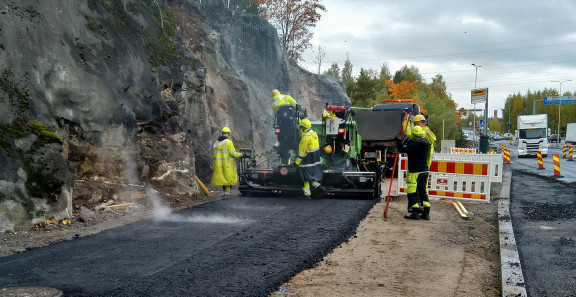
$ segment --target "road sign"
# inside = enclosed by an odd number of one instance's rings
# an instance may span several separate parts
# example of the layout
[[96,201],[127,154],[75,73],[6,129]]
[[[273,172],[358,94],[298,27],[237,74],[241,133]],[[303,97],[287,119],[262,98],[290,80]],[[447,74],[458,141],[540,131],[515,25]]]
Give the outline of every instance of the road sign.
[[475,89],[471,91],[471,102],[472,104],[485,103],[487,99],[488,95],[488,89]]
[[484,121],[485,120],[481,119],[479,121],[479,126],[482,127],[483,127]]
[[546,96],[548,97],[544,97],[544,105],[556,105],[563,104],[561,105],[568,104],[576,104],[576,96]]

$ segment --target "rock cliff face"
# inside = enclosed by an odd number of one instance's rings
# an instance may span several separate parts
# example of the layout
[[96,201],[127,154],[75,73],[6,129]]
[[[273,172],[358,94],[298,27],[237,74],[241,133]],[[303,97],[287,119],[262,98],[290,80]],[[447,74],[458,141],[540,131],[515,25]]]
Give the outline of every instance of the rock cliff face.
[[81,206],[91,207],[105,201],[118,199],[120,185],[139,189],[152,188],[157,191],[177,195],[193,195],[200,192],[194,176],[208,183],[211,175],[211,147],[222,126],[230,126],[236,147],[253,146],[257,149],[269,149],[275,140],[272,127],[273,115],[270,106],[270,91],[275,88],[290,94],[307,109],[311,119],[318,119],[326,102],[349,104],[342,83],[330,77],[314,75],[289,63],[280,47],[275,29],[263,19],[205,1],[175,1],[131,0],[39,1],[4,1],[0,9],[0,172],[0,232],[21,230],[48,219],[67,219]]

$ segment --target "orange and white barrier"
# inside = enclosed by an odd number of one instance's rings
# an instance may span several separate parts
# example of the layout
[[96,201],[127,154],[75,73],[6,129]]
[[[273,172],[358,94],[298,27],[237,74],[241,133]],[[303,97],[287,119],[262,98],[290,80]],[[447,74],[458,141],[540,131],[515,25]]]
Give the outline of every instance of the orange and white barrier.
[[490,166],[489,168],[489,172],[491,176],[491,182],[497,182],[501,183],[503,174],[503,159],[501,155],[502,154],[450,154],[434,153],[432,156],[432,160],[439,161],[472,162],[470,163],[485,162],[489,162]]
[[544,169],[542,157],[542,155],[541,151],[537,151],[537,155],[538,165],[539,166],[538,169]]
[[477,154],[476,149],[470,148],[451,148],[451,153],[456,154]]
[[567,148],[568,146],[566,142],[563,147],[563,154],[562,158],[566,158],[567,150]]
[[559,154],[553,154],[554,172],[554,177],[563,177],[560,173],[560,159]]
[[[433,160],[430,167],[429,176],[428,194],[435,197],[490,202],[490,186],[491,182],[490,165],[490,161],[486,160],[477,162],[453,161],[445,161]],[[406,175],[407,173],[407,157],[402,156],[399,158],[398,187],[398,193],[407,193]]]
[[506,149],[504,149],[503,152],[503,158],[504,162],[508,163],[509,165],[510,161],[510,150]]

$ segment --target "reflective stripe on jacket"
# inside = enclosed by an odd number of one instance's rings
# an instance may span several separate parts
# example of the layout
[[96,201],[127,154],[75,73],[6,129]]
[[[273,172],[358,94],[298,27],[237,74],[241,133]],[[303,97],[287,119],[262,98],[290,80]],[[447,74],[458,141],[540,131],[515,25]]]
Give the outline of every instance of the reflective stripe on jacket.
[[221,186],[234,185],[238,184],[238,180],[236,164],[236,160],[240,155],[240,153],[236,151],[232,141],[226,137],[225,139],[216,141],[213,146],[214,168],[211,184]]
[[303,134],[299,145],[298,156],[297,160],[300,160],[300,174],[303,181],[307,181],[314,180],[318,181],[322,180],[322,164],[319,151],[319,146],[318,135],[312,130],[310,129]]
[[284,105],[288,104],[293,106],[297,105],[296,101],[290,96],[288,95],[280,94],[273,97],[272,110],[273,108],[274,113],[276,113],[279,108]]

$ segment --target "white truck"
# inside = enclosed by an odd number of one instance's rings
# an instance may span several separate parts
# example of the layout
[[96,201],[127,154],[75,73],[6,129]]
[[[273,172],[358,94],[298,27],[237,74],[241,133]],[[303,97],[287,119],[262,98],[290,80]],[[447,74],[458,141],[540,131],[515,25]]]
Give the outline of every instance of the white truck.
[[576,123],[568,123],[566,129],[566,133],[565,142],[569,144],[574,145],[576,144]]
[[547,114],[539,114],[535,115],[520,115],[517,119],[517,128],[516,132],[518,155],[520,157],[532,155],[536,155],[537,151],[541,151],[542,156],[546,158],[548,151],[548,141],[549,131],[548,127]]

